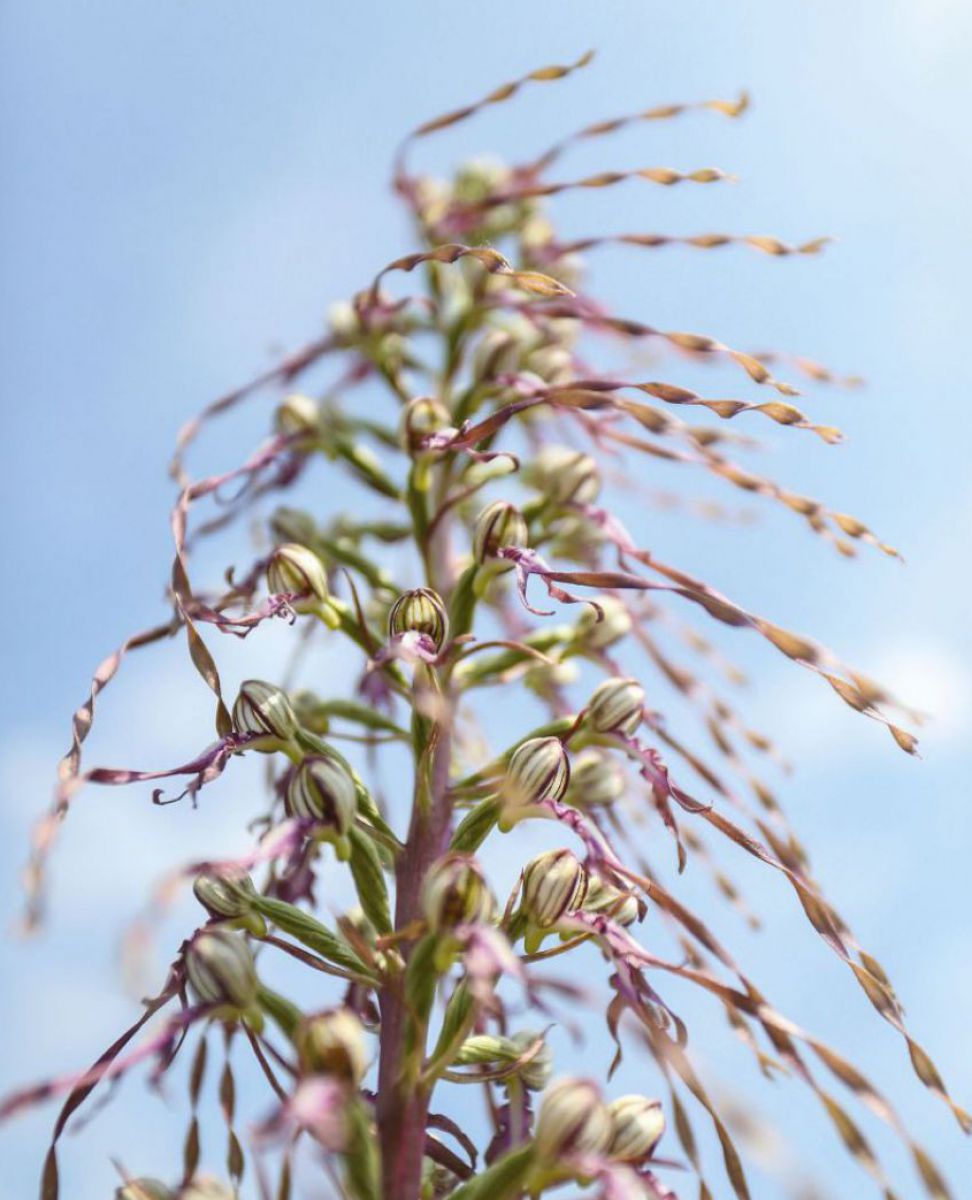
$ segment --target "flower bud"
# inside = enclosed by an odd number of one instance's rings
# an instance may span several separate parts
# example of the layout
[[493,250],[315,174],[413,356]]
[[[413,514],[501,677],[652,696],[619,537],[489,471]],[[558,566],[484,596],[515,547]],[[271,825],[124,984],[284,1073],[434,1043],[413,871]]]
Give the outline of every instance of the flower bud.
[[631,925],[642,916],[643,909],[636,895],[623,891],[608,884],[596,875],[590,875],[588,889],[582,908],[587,913],[609,913],[612,921],[623,926]]
[[311,438],[320,432],[320,407],[318,402],[307,396],[299,394],[293,394],[286,397],[277,408],[275,415],[275,425],[278,433],[285,436],[305,435]]
[[504,791],[506,797],[513,807],[527,807],[547,799],[558,801],[563,797],[570,781],[570,767],[568,755],[561,741],[553,737],[529,739],[516,748],[510,757],[507,767]]
[[492,329],[482,337],[473,353],[471,370],[475,379],[480,380],[488,379],[515,370],[519,363],[523,350],[524,342],[533,336],[533,330],[527,325],[525,332],[518,330],[514,333],[507,329]]
[[218,871],[201,871],[193,881],[193,890],[195,897],[210,915],[218,919],[232,919],[246,916],[251,910],[257,892],[249,875],[241,869]]
[[319,556],[306,546],[295,543],[286,543],[275,550],[267,566],[267,582],[270,593],[293,595],[300,598],[293,604],[296,611],[309,611],[328,598],[329,591],[326,570]]
[[450,929],[460,924],[487,921],[494,911],[494,899],[477,862],[465,855],[453,853],[445,856],[432,865],[424,880],[421,895],[422,911],[432,933]]
[[236,1200],[237,1193],[230,1187],[211,1176],[203,1176],[193,1180],[178,1193],[178,1200]]
[[437,651],[441,649],[448,632],[448,617],[445,605],[437,593],[429,588],[422,587],[402,593],[393,603],[388,616],[389,636],[394,637],[410,632],[414,632],[425,635],[431,639]]
[[450,426],[450,414],[443,404],[433,397],[421,396],[412,398],[402,409],[399,426],[399,441],[403,449],[412,454],[420,451],[422,440],[430,434],[438,432]]
[[610,805],[621,797],[625,791],[626,781],[623,770],[615,760],[595,750],[588,750],[581,754],[572,766],[571,783],[567,798],[571,803],[584,808]]
[[632,736],[642,722],[646,699],[645,694],[639,683],[631,678],[611,678],[603,682],[595,689],[587,708],[587,720],[598,733],[616,733]]
[[651,1157],[665,1130],[666,1124],[660,1101],[639,1095],[626,1095],[616,1099],[607,1106],[613,1131],[606,1152],[613,1159],[626,1162],[639,1162]]
[[523,870],[521,907],[531,926],[539,930],[551,929],[563,918],[583,905],[588,889],[588,872],[571,850],[562,849],[542,853],[530,861]]
[[491,558],[495,558],[500,549],[507,546],[522,547],[528,545],[528,531],[525,519],[521,511],[513,504],[498,500],[485,507],[480,513],[475,525],[473,537],[473,555],[476,563],[482,563]]
[[168,1186],[153,1178],[144,1177],[131,1180],[115,1191],[115,1200],[175,1200],[176,1195]]
[[300,1066],[303,1074],[320,1074],[332,1076],[357,1087],[367,1071],[368,1058],[361,1021],[350,1008],[338,1007],[305,1017],[298,1026],[294,1040]]
[[[527,1089],[533,1091],[541,1091],[548,1083],[552,1072],[553,1054],[546,1040],[531,1060],[519,1068],[518,1077]],[[522,1054],[527,1051],[541,1035],[535,1032],[522,1031],[511,1036],[512,1045]]]
[[281,506],[274,510],[269,522],[271,531],[275,539],[282,543],[292,542],[305,545],[311,545],[318,536],[318,527],[312,516],[306,511],[286,506]]
[[587,1153],[596,1154],[604,1150],[611,1135],[611,1121],[597,1085],[589,1080],[572,1077],[564,1077],[554,1082],[544,1094],[537,1121],[534,1141],[538,1157],[544,1163],[556,1165],[563,1156],[573,1153]]
[[548,446],[543,448],[523,472],[524,482],[542,492],[553,504],[589,504],[595,500],[600,490],[600,479],[597,464],[591,455],[562,446]]
[[256,734],[280,742],[290,742],[297,732],[296,718],[286,693],[280,688],[266,682],[257,680],[249,680],[242,683],[234,705],[232,717],[234,729],[241,734]]
[[577,622],[578,637],[584,648],[592,650],[605,650],[614,645],[630,633],[632,626],[632,620],[627,609],[621,601],[612,596],[604,596],[597,601],[601,611],[600,617],[594,607],[588,606]]
[[309,756],[304,758],[292,773],[287,784],[285,798],[288,814],[298,819],[314,821],[342,838],[347,835],[357,810],[357,796],[355,783],[348,771],[338,760],[324,756]]
[[255,1003],[259,984],[251,951],[244,936],[218,927],[204,930],[193,938],[186,951],[185,964],[190,987],[201,1003],[228,1007],[237,1010],[247,1009]]

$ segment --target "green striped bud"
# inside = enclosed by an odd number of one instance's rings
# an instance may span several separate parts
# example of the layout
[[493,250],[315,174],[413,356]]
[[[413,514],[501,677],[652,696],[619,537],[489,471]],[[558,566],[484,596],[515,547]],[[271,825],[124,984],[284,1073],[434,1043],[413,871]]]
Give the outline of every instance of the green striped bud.
[[666,1128],[665,1116],[659,1101],[633,1094],[620,1097],[610,1103],[608,1109],[612,1127],[611,1137],[607,1149],[608,1156],[619,1161],[636,1163],[651,1157]]
[[210,915],[218,919],[231,919],[246,916],[252,909],[253,900],[258,896],[255,887],[248,874],[240,869],[220,871],[201,871],[193,881],[193,890],[195,897]]
[[594,502],[599,494],[601,483],[597,463],[592,457],[584,452],[561,446],[546,446],[523,471],[524,482],[542,493],[553,504],[589,504]]
[[355,783],[347,769],[338,760],[321,755],[305,757],[291,774],[286,787],[285,800],[288,814],[296,819],[313,821],[320,827],[318,831],[326,840],[346,840],[357,810],[357,793]]
[[[517,1073],[520,1080],[528,1090],[542,1091],[549,1081],[552,1072],[553,1054],[546,1040],[532,1058],[521,1066]],[[513,1034],[510,1040],[514,1048],[519,1054],[523,1054],[533,1045],[541,1035],[535,1032],[523,1031]]]
[[578,807],[591,808],[610,805],[619,799],[625,791],[626,779],[621,766],[613,759],[595,750],[589,750],[582,753],[572,765],[571,781],[567,799]]
[[445,605],[439,595],[431,588],[422,587],[401,593],[390,608],[388,620],[389,636],[394,637],[413,632],[429,636],[437,651],[441,648],[448,634],[448,617]]
[[320,432],[320,407],[317,401],[305,395],[293,394],[284,398],[275,412],[275,426],[278,433],[284,436],[304,435],[311,438]]
[[322,1074],[335,1077],[356,1087],[360,1085],[368,1067],[368,1056],[364,1038],[364,1029],[358,1016],[350,1008],[338,1007],[303,1018],[296,1031],[294,1041],[301,1070],[305,1074]]
[[597,1085],[592,1081],[574,1077],[563,1077],[554,1082],[544,1093],[537,1121],[534,1141],[537,1155],[542,1163],[557,1166],[564,1155],[604,1152],[611,1135],[611,1120]]
[[630,925],[640,918],[643,910],[637,896],[632,893],[614,887],[595,875],[590,875],[588,889],[582,908],[586,912],[595,914],[606,913],[617,924],[624,926]]
[[488,921],[494,912],[494,899],[478,864],[470,857],[456,852],[445,856],[431,866],[423,883],[421,895],[422,910],[431,932],[447,930],[461,924]]
[[176,1200],[176,1193],[166,1185],[156,1179],[145,1177],[131,1180],[115,1191],[115,1200]]
[[237,1192],[233,1189],[211,1176],[204,1176],[193,1180],[178,1193],[178,1200],[236,1200]]
[[589,881],[588,872],[572,851],[565,849],[543,852],[530,861],[523,870],[521,907],[531,926],[540,930],[549,930],[556,926],[561,919],[583,906],[587,894]]
[[633,735],[642,722],[646,700],[645,694],[639,683],[632,678],[611,678],[603,682],[595,689],[587,708],[587,721],[598,733],[617,733],[629,736]]
[[440,431],[450,425],[450,414],[443,404],[432,396],[413,397],[402,409],[399,426],[399,441],[403,449],[410,454],[420,453],[422,440],[429,435]]
[[614,596],[603,596],[597,601],[601,611],[600,617],[593,607],[587,606],[577,623],[578,640],[585,649],[594,650],[605,650],[616,644],[629,634],[632,628],[632,619],[625,605]]
[[272,594],[288,594],[297,597],[293,603],[294,609],[299,612],[317,611],[321,602],[328,600],[329,590],[326,570],[319,556],[306,546],[295,543],[286,543],[275,550],[267,566],[267,585]]
[[482,564],[488,559],[495,558],[500,549],[507,546],[524,547],[528,544],[528,528],[522,512],[514,505],[505,501],[497,500],[485,507],[480,513],[475,525],[473,537],[473,556],[476,562]]
[[251,951],[244,936],[221,928],[209,928],[197,934],[189,944],[185,957],[186,972],[191,989],[201,1003],[229,1008],[237,1012],[255,1005],[259,984]]
[[247,680],[241,686],[233,708],[232,719],[234,728],[239,734],[258,734],[266,744],[255,743],[255,749],[272,751],[279,748],[279,742],[289,743],[295,736],[298,728],[296,718],[286,693],[277,686],[258,680]]
[[553,737],[528,739],[515,749],[508,762],[503,792],[508,805],[514,809],[534,805],[546,799],[559,801],[566,791],[570,780],[570,765],[568,755],[560,739]]

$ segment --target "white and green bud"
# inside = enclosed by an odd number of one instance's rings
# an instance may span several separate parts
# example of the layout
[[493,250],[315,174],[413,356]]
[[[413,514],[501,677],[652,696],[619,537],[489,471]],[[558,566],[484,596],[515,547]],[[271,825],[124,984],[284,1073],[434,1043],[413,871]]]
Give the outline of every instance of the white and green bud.
[[411,399],[402,410],[399,425],[399,442],[403,449],[411,455],[420,451],[422,440],[429,435],[450,427],[450,415],[447,408],[436,398],[428,396],[419,396]]
[[115,1193],[115,1200],[176,1200],[176,1193],[166,1185],[156,1179],[145,1177],[133,1179],[117,1189]]
[[609,1157],[618,1161],[636,1163],[651,1157],[666,1128],[665,1118],[660,1101],[633,1094],[620,1097],[610,1103],[608,1107],[612,1130],[607,1152]]
[[512,811],[521,808],[528,808],[545,800],[559,801],[564,795],[570,782],[570,765],[567,752],[561,740],[554,737],[530,738],[516,748],[510,757],[503,786],[504,807]]
[[445,856],[432,865],[424,879],[421,894],[422,911],[430,930],[434,932],[451,929],[460,924],[488,921],[495,910],[494,898],[478,864],[470,857],[456,852]]
[[254,745],[255,749],[271,751],[279,748],[279,743],[290,743],[295,737],[298,727],[294,712],[286,693],[277,686],[258,680],[248,680],[241,684],[233,709],[232,720],[236,733],[258,735],[261,740]]
[[586,719],[597,733],[617,733],[629,736],[633,735],[642,722],[646,701],[644,690],[635,679],[628,677],[606,679],[594,691],[587,707]]
[[346,839],[357,811],[357,792],[354,780],[345,766],[336,759],[320,755],[305,757],[290,775],[285,792],[285,803],[289,815],[300,820],[314,821],[319,828],[318,832],[331,840],[342,841]]
[[338,1007],[305,1017],[297,1027],[294,1042],[302,1074],[329,1075],[355,1086],[359,1086],[367,1070],[369,1062],[362,1023],[350,1008]]
[[626,783],[624,771],[614,759],[596,750],[586,750],[575,761],[572,768],[571,781],[567,799],[577,807],[592,808],[607,806],[615,802],[624,794]]
[[525,340],[534,337],[532,329],[528,325],[526,330],[514,332],[507,329],[491,329],[480,339],[473,354],[471,368],[473,376],[478,380],[487,380],[499,375],[514,371],[519,365],[524,348]]
[[496,557],[499,550],[505,547],[525,547],[528,543],[528,530],[526,521],[521,511],[514,505],[505,501],[497,500],[485,507],[478,516],[473,532],[473,556],[476,562],[481,564]]
[[190,988],[201,1003],[228,1008],[238,1012],[252,1008],[256,1002],[259,983],[251,950],[244,935],[221,928],[209,928],[195,935],[186,950],[185,959],[186,972]]
[[611,1135],[612,1123],[599,1089],[593,1081],[574,1077],[563,1077],[551,1084],[544,1094],[537,1121],[534,1142],[538,1158],[541,1163],[557,1166],[563,1156],[573,1154],[598,1154],[605,1150]]
[[193,880],[193,892],[196,898],[212,917],[219,919],[235,919],[247,916],[252,910],[257,891],[249,875],[241,869],[202,871]]
[[[529,1061],[521,1065],[518,1071],[518,1077],[527,1089],[533,1091],[542,1091],[549,1081],[552,1072],[553,1060],[553,1053],[545,1039],[540,1048]],[[541,1035],[535,1032],[523,1031],[513,1034],[510,1040],[514,1048],[519,1054],[523,1054],[533,1046]]]
[[524,482],[539,491],[553,504],[589,504],[594,502],[599,494],[601,483],[597,463],[589,454],[561,446],[546,446],[523,471]]
[[178,1194],[178,1200],[236,1200],[237,1192],[232,1188],[212,1176],[207,1175],[196,1178],[185,1186]]
[[275,412],[275,426],[278,433],[285,436],[304,436],[312,438],[320,433],[321,410],[319,403],[310,397],[300,394],[293,394],[284,398]]
[[437,651],[441,649],[448,632],[448,614],[444,603],[438,593],[426,586],[401,593],[393,603],[388,616],[389,637],[395,637],[411,632],[422,634],[430,638]]
[[605,650],[615,645],[630,633],[632,628],[632,619],[625,605],[614,596],[605,596],[598,599],[600,614],[592,607],[587,606],[577,622],[578,641],[583,648],[596,651]]
[[573,852],[566,848],[542,853],[530,861],[522,871],[521,910],[533,930],[550,931],[565,917],[582,907],[588,893],[589,877],[587,870]]
[[614,887],[595,875],[590,875],[588,889],[582,908],[586,912],[595,914],[606,913],[617,925],[628,926],[640,918],[644,909],[635,894]]
[[317,611],[328,598],[329,590],[326,570],[319,556],[306,546],[296,543],[287,543],[278,547],[270,558],[267,568],[267,585],[272,594],[284,594],[296,596],[292,607],[299,612]]
[[296,543],[310,546],[318,536],[318,527],[313,517],[306,511],[287,506],[279,506],[272,514],[269,522],[271,531],[275,539],[281,543]]

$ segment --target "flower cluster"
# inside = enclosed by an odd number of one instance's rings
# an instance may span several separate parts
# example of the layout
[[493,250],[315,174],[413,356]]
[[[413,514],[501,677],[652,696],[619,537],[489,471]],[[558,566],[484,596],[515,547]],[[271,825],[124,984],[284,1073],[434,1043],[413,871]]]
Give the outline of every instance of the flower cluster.
[[[149,1061],[154,1080],[190,1055],[188,1136],[168,1182],[121,1173],[119,1200],[217,1200],[238,1195],[247,1169],[264,1195],[287,1196],[298,1169],[327,1175],[350,1200],[507,1200],[544,1195],[571,1181],[605,1200],[698,1194],[749,1197],[745,1161],[692,1059],[689,1031],[664,994],[672,976],[713,1002],[763,1067],[808,1087],[854,1160],[891,1195],[883,1168],[827,1076],[889,1124],[914,1156],[928,1196],[948,1196],[947,1186],[882,1094],[839,1053],[779,1013],[707,922],[680,897],[679,874],[689,861],[712,873],[724,900],[743,907],[721,855],[749,855],[785,879],[816,932],[903,1041],[920,1080],[971,1126],[909,1030],[889,980],[815,881],[807,856],[762,773],[776,751],[712,679],[727,664],[696,621],[756,634],[914,752],[890,694],[819,645],[745,609],[703,580],[656,557],[610,508],[623,486],[652,504],[642,479],[658,459],[781,505],[846,555],[862,543],[893,554],[863,523],[733,461],[748,445],[727,423],[747,415],[838,440],[791,403],[796,387],[773,374],[779,361],[817,382],[842,382],[807,359],[749,354],[702,333],[669,332],[613,312],[586,291],[580,253],[612,240],[645,251],[677,241],[705,250],[735,242],[772,255],[817,253],[822,238],[795,247],[766,236],[641,234],[561,241],[548,201],[568,188],[606,188],[629,178],[659,186],[719,183],[722,170],[649,167],[564,180],[547,173],[573,146],[632,123],[676,118],[693,109],[738,118],[746,99],[670,105],[591,125],[521,165],[472,160],[443,182],[412,173],[410,156],[426,136],[587,64],[542,68],[413,131],[396,161],[394,183],[420,245],[332,311],[326,332],[257,381],[219,400],[182,432],[173,473],[178,482],[170,618],[126,643],[102,665],[75,720],[52,811],[38,824],[28,878],[31,921],[40,919],[47,852],[80,788],[185,776],[191,801],[240,758],[258,753],[272,783],[248,854],[183,867],[160,893],[185,880],[199,904],[199,924],[176,953],[163,987],[134,1025],[88,1070],[16,1093],[0,1109],[2,1116],[57,1094],[65,1098],[43,1174],[45,1200],[58,1197],[60,1135],[91,1090]],[[181,632],[217,707],[208,746],[168,772],[84,767],[81,759],[97,696],[132,649]],[[227,700],[213,649],[220,633],[243,637],[278,616],[290,622],[297,653],[316,635],[348,646],[360,664],[350,677],[305,685],[249,679]],[[280,505],[264,516],[260,556],[224,590],[198,587],[189,571],[198,542],[321,469],[349,495],[340,512]],[[208,1042],[221,1034],[230,1053],[251,1055],[268,1083],[239,1130],[230,1059],[219,1086],[228,1139],[224,1180],[202,1171],[199,1107]],[[237,470],[196,481],[184,457],[201,425],[260,392],[275,395],[270,438]],[[682,361],[705,362],[764,399],[709,399],[675,382],[643,381],[610,364],[612,348],[649,341],[672,377]],[[587,1053],[590,1078],[575,1076],[551,1033],[587,1004],[606,1013],[614,1064]],[[711,751],[694,750],[661,711],[666,687],[685,698],[711,736]],[[307,1005],[271,986],[281,955],[301,964],[327,1006]],[[613,1069],[632,1045],[643,1055],[644,1094],[606,1096]],[[723,1152],[728,1181],[709,1185],[693,1128],[710,1120]],[[449,1109],[450,1086],[479,1089],[485,1101],[483,1126],[466,1130]],[[521,828],[542,820],[555,847],[523,862]],[[331,883],[339,871],[354,885],[357,906],[337,912]],[[519,695],[529,697],[537,724],[510,739]],[[512,862],[516,884],[504,903],[493,869]],[[221,493],[219,516],[197,522],[197,506]],[[584,954],[583,982],[563,965],[576,950]]]

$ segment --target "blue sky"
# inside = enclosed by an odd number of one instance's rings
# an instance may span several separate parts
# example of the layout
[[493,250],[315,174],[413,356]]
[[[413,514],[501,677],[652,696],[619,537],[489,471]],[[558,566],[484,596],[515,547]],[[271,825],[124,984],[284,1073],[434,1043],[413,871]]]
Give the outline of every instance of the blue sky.
[[[640,536],[753,608],[810,632],[933,712],[921,762],[907,760],[879,730],[742,635],[721,639],[761,680],[748,704],[800,765],[781,794],[813,850],[818,875],[896,982],[912,1023],[960,1098],[972,1099],[971,974],[968,925],[969,509],[966,371],[969,250],[968,50],[972,11],[958,0],[664,5],[626,0],[600,6],[564,0],[482,5],[159,0],[8,0],[0,13],[0,137],[6,169],[0,200],[0,376],[5,418],[0,481],[8,600],[0,729],[0,910],[14,919],[27,826],[46,799],[69,719],[96,662],[124,633],[156,618],[169,556],[167,455],[179,424],[205,402],[318,331],[328,304],[357,290],[386,261],[411,247],[386,185],[397,136],[420,121],[535,66],[599,49],[589,70],[452,131],[421,152],[430,166],[482,151],[521,156],[585,122],[650,104],[753,91],[754,109],[740,124],[705,116],[633,131],[583,149],[561,167],[567,172],[656,164],[724,166],[740,177],[735,185],[665,191],[632,185],[557,202],[556,215],[568,231],[767,232],[792,240],[828,233],[839,240],[820,260],[769,260],[740,251],[603,254],[594,265],[595,288],[620,311],[666,327],[705,330],[741,347],[782,347],[867,376],[866,391],[807,391],[806,407],[849,435],[843,447],[762,426],[774,475],[865,519],[904,551],[906,567],[868,553],[847,564],[781,514],[764,513],[756,531],[706,526],[646,512]],[[36,943],[1,945],[4,1085],[88,1061],[130,1013],[114,962],[121,922],[168,863],[220,846],[238,825],[233,784],[196,812],[152,809],[139,792],[83,796],[60,847],[49,931]],[[900,1045],[807,932],[783,888],[741,864],[738,872],[771,919],[763,936],[732,935],[781,1008],[853,1054],[899,1101],[908,1124],[948,1169],[959,1196],[968,1185],[970,1152],[945,1111],[909,1077]],[[180,655],[151,651],[105,704],[92,759],[159,766],[195,749],[209,701]],[[126,1103],[100,1118],[68,1153],[71,1199],[94,1200],[110,1191],[109,1151],[157,1171],[178,1155],[179,1121],[129,1085]],[[870,1194],[795,1087],[761,1096],[799,1141],[801,1160],[838,1200]],[[0,1131],[6,1196],[31,1195],[50,1112]],[[199,447],[194,467],[228,467],[259,438],[267,408],[256,405]],[[218,645],[230,681],[257,662],[271,672],[285,647],[278,630],[246,647]],[[699,1049],[716,1077],[750,1088],[743,1061],[703,1029]],[[899,1151],[874,1128],[906,1198],[920,1194]],[[774,1200],[781,1185],[758,1175],[756,1195]]]

